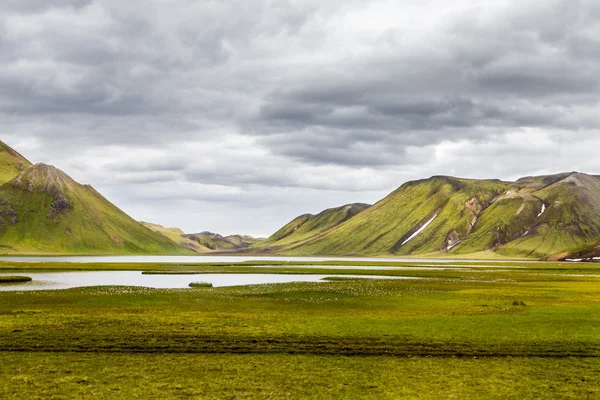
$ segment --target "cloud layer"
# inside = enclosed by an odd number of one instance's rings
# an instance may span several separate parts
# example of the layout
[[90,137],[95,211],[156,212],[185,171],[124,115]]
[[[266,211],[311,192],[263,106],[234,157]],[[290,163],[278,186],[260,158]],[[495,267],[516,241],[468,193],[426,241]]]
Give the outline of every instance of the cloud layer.
[[269,234],[295,215],[355,201],[374,202],[407,180],[440,174],[511,179],[524,175],[572,170],[600,173],[595,150],[599,147],[600,3],[590,0],[499,0],[490,2],[425,0],[386,1],[310,0],[171,0],[100,0],[20,1],[7,0],[0,7],[0,138],[33,159],[58,165],[79,180],[91,183],[135,217],[195,231],[208,229],[228,233]]

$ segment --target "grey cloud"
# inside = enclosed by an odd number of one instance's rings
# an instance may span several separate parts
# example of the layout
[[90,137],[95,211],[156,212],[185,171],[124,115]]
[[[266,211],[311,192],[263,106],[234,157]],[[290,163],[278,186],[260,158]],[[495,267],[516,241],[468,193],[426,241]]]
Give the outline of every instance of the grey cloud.
[[[5,0],[0,8],[0,136],[23,144],[30,159],[57,164],[92,185],[98,183],[117,201],[151,218],[146,200],[162,211],[182,206],[180,221],[202,201],[204,207],[223,213],[216,203],[235,204],[233,214],[240,218],[242,206],[258,209],[269,220],[269,207],[281,218],[331,205],[335,202],[374,201],[407,179],[446,173],[504,178],[557,168],[597,168],[589,149],[599,146],[600,4],[591,0],[481,2],[458,0],[443,15],[438,12],[448,3],[442,0],[364,1],[352,0],[248,1],[66,0]],[[215,225],[201,228],[219,230],[219,220],[208,213],[195,214]],[[289,200],[289,193],[301,197],[303,189],[312,191],[306,202]]]

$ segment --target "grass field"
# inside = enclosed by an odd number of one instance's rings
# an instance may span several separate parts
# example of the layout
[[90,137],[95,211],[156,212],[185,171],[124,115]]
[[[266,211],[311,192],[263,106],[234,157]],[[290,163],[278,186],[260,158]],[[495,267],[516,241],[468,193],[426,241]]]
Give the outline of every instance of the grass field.
[[[298,273],[404,275],[425,278],[418,280],[335,280],[317,283],[296,283],[239,287],[165,290],[127,287],[99,287],[52,291],[0,293],[0,397],[5,398],[369,398],[596,398],[600,397],[600,264],[535,263],[456,265],[451,270],[423,269],[406,271],[368,270],[303,269],[300,265],[282,265],[276,268],[255,268],[251,262],[240,265],[121,265],[121,268],[173,272],[183,268],[197,273],[224,272],[274,273],[294,271]],[[71,268],[64,265],[4,264],[1,269],[26,271]]]

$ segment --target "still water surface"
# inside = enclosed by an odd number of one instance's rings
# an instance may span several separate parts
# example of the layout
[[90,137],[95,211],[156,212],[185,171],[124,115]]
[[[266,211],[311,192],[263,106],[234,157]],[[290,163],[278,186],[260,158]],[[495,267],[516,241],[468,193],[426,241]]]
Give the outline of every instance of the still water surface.
[[[344,261],[373,262],[430,263],[476,263],[484,261],[484,260],[439,259],[395,258],[342,257],[289,257],[275,256],[271,257],[259,256],[33,256],[29,257],[9,256],[1,256],[0,261],[9,262],[48,262],[81,263],[211,263],[226,262],[228,263],[250,261],[265,261],[266,263],[274,261],[307,262],[333,261],[331,262]],[[485,260],[487,262],[496,262],[500,263],[513,261],[495,260]]]
[[[0,291],[21,291],[66,289],[79,287],[100,286],[135,286],[162,289],[188,288],[190,282],[210,282],[216,287],[297,282],[319,282],[324,278],[334,275],[317,275],[310,274],[306,275],[278,274],[209,274],[187,275],[144,275],[139,271],[88,271],[84,272],[60,272],[38,273],[10,273],[5,275],[30,276],[33,282],[14,284],[0,284]],[[419,278],[380,276],[353,276],[345,275],[342,277],[350,277],[374,279],[417,279]]]

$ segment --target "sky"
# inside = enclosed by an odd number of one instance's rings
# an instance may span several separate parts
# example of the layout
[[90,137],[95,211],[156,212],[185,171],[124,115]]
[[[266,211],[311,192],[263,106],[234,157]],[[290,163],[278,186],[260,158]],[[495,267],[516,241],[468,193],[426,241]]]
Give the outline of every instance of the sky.
[[417,0],[3,0],[0,4],[0,138],[32,161],[55,165],[80,182],[91,184],[134,218],[180,228],[188,232],[213,231],[268,236],[297,215],[355,202],[374,203],[407,181],[437,175],[514,180],[522,176],[569,171],[600,173],[600,2],[593,0]]

